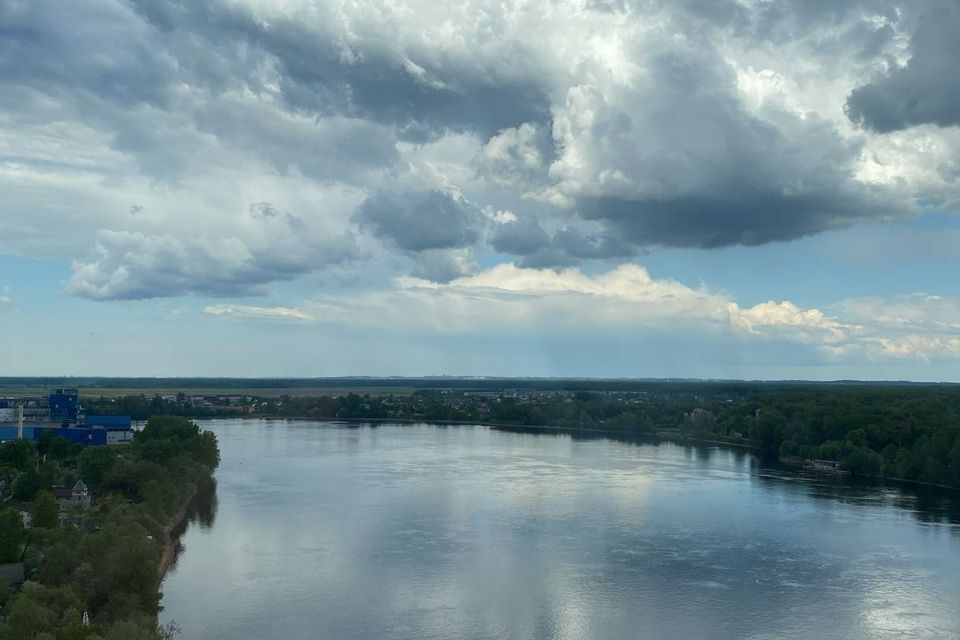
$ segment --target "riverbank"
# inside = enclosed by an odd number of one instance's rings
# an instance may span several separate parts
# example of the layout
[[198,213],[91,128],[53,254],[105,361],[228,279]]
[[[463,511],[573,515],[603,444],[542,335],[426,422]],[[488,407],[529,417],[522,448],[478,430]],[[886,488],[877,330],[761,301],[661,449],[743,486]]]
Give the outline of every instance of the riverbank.
[[163,546],[160,561],[158,565],[158,579],[162,583],[176,556],[176,541],[174,533],[179,526],[182,525],[187,516],[191,505],[198,493],[198,487],[194,486],[189,496],[180,510],[171,517],[164,530],[163,537]]
[[[688,436],[677,430],[660,430],[652,432],[574,427],[498,423],[472,420],[467,421],[390,418],[321,418],[310,416],[267,415],[250,415],[240,419],[273,419],[306,420],[319,422],[376,423],[426,424],[460,426],[476,425],[492,428],[532,430],[547,432],[582,433],[626,437],[653,438],[685,444],[729,447],[748,451],[777,462],[785,466],[796,466],[789,459],[769,454],[762,449],[749,444]],[[949,490],[954,492],[960,491],[957,487],[911,479],[869,475],[856,476],[882,482],[901,483]]]
[[638,437],[655,438],[663,440],[678,441],[682,443],[719,445],[761,452],[762,450],[749,444],[692,437],[677,431],[658,430],[650,432],[621,429],[609,429],[546,425],[532,425],[472,420],[434,420],[414,418],[329,418],[309,416],[295,416],[279,415],[253,415],[245,416],[240,419],[268,419],[306,420],[320,422],[341,422],[362,424],[367,423],[386,424],[390,423],[443,425],[456,426],[480,426],[492,428],[533,430],[551,432],[584,433],[628,437]]

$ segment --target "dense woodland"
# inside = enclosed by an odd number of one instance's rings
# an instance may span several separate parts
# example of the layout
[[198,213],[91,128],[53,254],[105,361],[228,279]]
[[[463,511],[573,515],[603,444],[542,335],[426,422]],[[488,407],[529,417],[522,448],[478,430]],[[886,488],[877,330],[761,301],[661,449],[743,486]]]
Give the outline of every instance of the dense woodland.
[[[7,505],[29,503],[33,525],[24,531],[19,513],[8,507],[0,512],[0,562],[23,561],[30,581],[22,590],[0,589],[0,639],[9,640],[149,640],[172,637],[174,630],[156,626],[160,599],[158,568],[167,524],[199,488],[209,483],[220,458],[215,436],[182,417],[152,417],[130,446],[122,448],[103,447],[82,449],[53,437],[34,443],[23,441],[8,442],[0,447],[0,475],[14,482]],[[80,476],[94,492],[94,505],[90,510],[73,514],[79,525],[57,526],[59,508],[49,491],[52,486],[68,484]],[[89,614],[90,625],[83,625],[83,611]]]

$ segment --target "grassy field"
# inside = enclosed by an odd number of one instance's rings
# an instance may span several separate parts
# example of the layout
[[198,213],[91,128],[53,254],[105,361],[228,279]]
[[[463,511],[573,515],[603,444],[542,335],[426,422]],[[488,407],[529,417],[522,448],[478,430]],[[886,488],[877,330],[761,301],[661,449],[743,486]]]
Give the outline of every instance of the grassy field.
[[[415,389],[409,386],[379,387],[308,387],[286,388],[186,388],[167,387],[159,388],[135,387],[79,387],[80,397],[117,397],[138,395],[142,394],[147,396],[173,394],[181,392],[190,395],[216,395],[276,397],[285,395],[311,397],[327,395],[344,395],[352,392],[361,395],[410,395]],[[0,397],[35,397],[47,394],[51,388],[43,386],[0,386]]]

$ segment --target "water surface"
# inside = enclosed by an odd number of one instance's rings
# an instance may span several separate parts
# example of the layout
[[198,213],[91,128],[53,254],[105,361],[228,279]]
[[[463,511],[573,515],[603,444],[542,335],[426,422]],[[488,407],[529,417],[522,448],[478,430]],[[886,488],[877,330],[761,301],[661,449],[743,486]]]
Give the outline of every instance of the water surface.
[[843,639],[960,638],[960,505],[950,492],[870,485],[766,467],[752,454],[726,449],[456,426],[402,425],[361,426],[295,421],[222,420],[203,423],[218,434],[223,458],[214,493],[205,496],[181,539],[182,550],[164,585],[162,621],[176,620],[184,640],[259,640],[268,638],[391,639],[820,638]]

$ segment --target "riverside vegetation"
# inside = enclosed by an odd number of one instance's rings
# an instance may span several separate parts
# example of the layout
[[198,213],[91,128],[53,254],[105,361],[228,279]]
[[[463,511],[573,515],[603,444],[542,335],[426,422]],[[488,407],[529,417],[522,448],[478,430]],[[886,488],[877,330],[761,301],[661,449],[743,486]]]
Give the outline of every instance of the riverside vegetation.
[[[32,527],[23,530],[19,513],[8,507],[0,513],[0,562],[23,561],[29,581],[21,590],[0,589],[0,638],[12,640],[151,640],[174,637],[176,628],[157,626],[161,577],[157,569],[163,553],[166,527],[201,487],[211,482],[213,472],[220,462],[216,437],[183,417],[152,416],[130,446],[120,449],[104,447],[84,449],[55,438],[43,438],[36,444],[25,441],[7,442],[0,449],[0,476],[13,482],[9,501],[30,506],[33,516]],[[67,484],[81,477],[94,493],[95,503],[90,510],[71,514],[66,526],[58,526],[58,507],[48,490],[55,484]]]
[[144,394],[87,401],[97,412],[129,413],[139,418],[158,413],[199,417],[207,415],[229,416],[296,417],[319,419],[469,422],[509,426],[550,427],[643,434],[665,434],[751,446],[773,457],[836,460],[841,468],[857,475],[904,479],[960,488],[960,385],[864,383],[765,383],[677,381],[495,380],[404,380],[408,383],[439,385],[407,394],[302,396],[295,394],[257,398],[254,385],[245,391],[251,395],[241,402],[211,395],[203,404],[191,403],[183,393],[174,401]]

